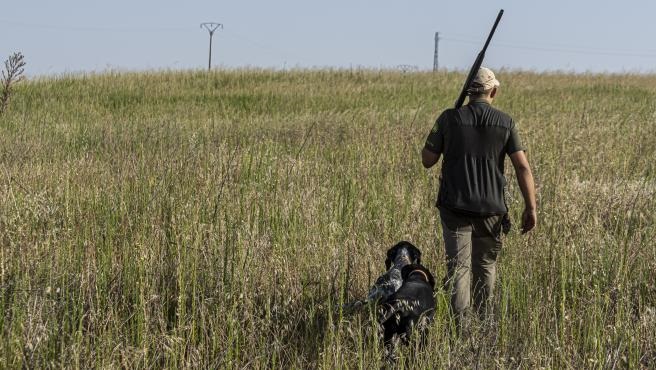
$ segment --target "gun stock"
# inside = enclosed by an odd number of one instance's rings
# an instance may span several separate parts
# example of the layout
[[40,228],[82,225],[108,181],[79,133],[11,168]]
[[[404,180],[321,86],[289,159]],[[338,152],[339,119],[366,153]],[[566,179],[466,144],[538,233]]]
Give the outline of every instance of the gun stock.
[[469,72],[466,80],[463,86],[459,96],[455,103],[456,110],[462,106],[467,95],[467,90],[475,77],[478,70],[481,66],[485,56],[486,51],[493,36],[504,12],[502,8],[498,14],[491,31],[488,36],[483,48],[479,53],[476,59]]

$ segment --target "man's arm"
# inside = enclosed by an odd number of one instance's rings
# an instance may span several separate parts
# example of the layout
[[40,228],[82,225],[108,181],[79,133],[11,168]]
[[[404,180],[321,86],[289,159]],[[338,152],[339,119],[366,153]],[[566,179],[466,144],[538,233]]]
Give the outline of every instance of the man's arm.
[[423,148],[422,153],[422,163],[425,168],[430,168],[438,162],[440,155],[441,154],[438,154],[434,153],[426,148]]
[[448,117],[447,111],[443,111],[437,119],[427,138],[421,155],[422,159],[422,163],[425,168],[430,168],[438,162],[440,155],[443,151],[445,138],[444,138]]
[[535,186],[533,176],[526,156],[523,150],[519,150],[512,154],[510,156],[517,178],[518,183],[524,199],[525,207],[522,217],[522,233],[526,233],[534,228],[537,222]]

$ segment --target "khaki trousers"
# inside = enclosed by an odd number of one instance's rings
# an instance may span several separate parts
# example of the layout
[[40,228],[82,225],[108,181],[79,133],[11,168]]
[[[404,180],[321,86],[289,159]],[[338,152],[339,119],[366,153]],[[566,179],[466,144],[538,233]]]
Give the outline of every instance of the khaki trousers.
[[444,281],[445,290],[451,294],[451,306],[454,314],[459,318],[467,314],[471,309],[472,293],[476,311],[483,316],[488,312],[488,301],[493,297],[496,274],[496,261],[502,245],[501,234],[501,215],[491,216],[468,216],[452,212],[444,208],[440,208],[440,216],[442,225],[447,264],[447,275]]

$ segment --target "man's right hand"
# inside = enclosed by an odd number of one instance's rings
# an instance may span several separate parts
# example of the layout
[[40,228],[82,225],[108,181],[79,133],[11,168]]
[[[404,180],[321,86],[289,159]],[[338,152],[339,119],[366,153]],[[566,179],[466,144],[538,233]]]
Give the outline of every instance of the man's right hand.
[[524,234],[530,231],[536,226],[537,220],[537,214],[535,209],[525,208],[522,217],[522,234]]

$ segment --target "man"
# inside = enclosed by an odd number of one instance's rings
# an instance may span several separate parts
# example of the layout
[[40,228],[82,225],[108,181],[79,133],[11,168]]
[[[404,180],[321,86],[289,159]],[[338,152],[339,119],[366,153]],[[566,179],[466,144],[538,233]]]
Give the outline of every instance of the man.
[[458,109],[447,109],[438,118],[426,141],[422,154],[422,164],[428,169],[438,162],[440,155],[444,155],[437,203],[442,224],[447,260],[447,276],[444,287],[451,292],[451,306],[458,322],[471,310],[471,291],[476,310],[482,315],[486,312],[487,304],[493,293],[496,275],[496,260],[502,244],[501,233],[509,224],[504,196],[504,159],[507,154],[511,159],[524,200],[525,206],[522,218],[522,234],[531,231],[537,222],[534,180],[514,122],[510,116],[491,106],[498,93],[499,83],[490,69],[481,67],[468,90],[469,103]]

